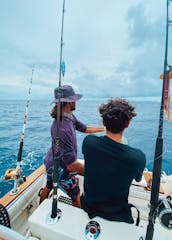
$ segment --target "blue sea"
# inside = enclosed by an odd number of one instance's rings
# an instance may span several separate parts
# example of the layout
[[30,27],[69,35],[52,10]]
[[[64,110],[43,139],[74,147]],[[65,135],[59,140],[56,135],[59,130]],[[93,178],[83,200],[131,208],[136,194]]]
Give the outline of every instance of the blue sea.
[[[17,156],[23,124],[23,120],[25,112],[26,101],[22,100],[1,100],[0,103],[0,177],[0,198],[13,187],[13,181],[4,181],[4,174],[7,169],[16,167]],[[36,169],[43,163],[43,159],[51,144],[50,129],[52,119],[49,114],[51,108],[50,101],[41,101],[31,100],[29,107],[28,120],[26,127],[22,161],[22,167],[24,175],[27,176]],[[132,99],[131,102],[135,104],[138,115],[133,120],[125,133],[125,137],[131,146],[142,149],[145,153],[147,157],[147,168],[152,171],[156,139],[158,131],[159,113],[160,102],[158,100],[146,99]],[[84,98],[77,103],[77,107],[75,114],[79,120],[89,125],[101,125],[101,119],[98,112],[99,105],[107,101],[107,99],[84,99]],[[172,174],[172,122],[167,122],[165,119],[164,124],[163,137],[164,141],[163,154],[163,170],[168,174]],[[85,135],[84,133],[77,133],[78,153],[78,158],[83,158],[81,150],[82,142]]]

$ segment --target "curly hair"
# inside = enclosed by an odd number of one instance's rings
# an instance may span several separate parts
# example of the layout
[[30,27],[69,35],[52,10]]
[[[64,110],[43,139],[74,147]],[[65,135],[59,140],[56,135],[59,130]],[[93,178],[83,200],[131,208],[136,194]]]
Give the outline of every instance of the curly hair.
[[104,104],[100,105],[99,110],[100,113],[102,118],[103,118],[104,124],[106,127],[106,129],[113,133],[118,133],[124,130],[127,126],[129,122],[132,118],[136,116],[135,107],[128,102],[127,100],[120,98],[115,98],[117,99],[113,99],[109,100],[107,104]]

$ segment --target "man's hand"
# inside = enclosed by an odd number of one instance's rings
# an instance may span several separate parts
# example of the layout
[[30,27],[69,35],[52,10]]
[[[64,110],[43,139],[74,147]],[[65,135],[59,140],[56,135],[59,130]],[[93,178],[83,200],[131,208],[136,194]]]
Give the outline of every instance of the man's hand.
[[77,161],[75,161],[67,166],[67,170],[70,172],[74,172],[75,171],[80,175],[84,176],[84,160],[83,163],[80,162],[76,160]]

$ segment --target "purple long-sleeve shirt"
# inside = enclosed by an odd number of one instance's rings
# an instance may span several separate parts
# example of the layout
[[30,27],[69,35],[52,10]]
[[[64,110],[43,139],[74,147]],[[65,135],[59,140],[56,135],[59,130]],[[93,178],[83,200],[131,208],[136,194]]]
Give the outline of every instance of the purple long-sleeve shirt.
[[[81,132],[85,132],[87,127],[86,126],[86,125],[79,121],[78,121],[76,117],[73,114],[68,117],[64,117],[60,125],[60,166],[66,170],[66,166],[70,164],[76,160],[77,158],[77,148],[76,133],[75,129]],[[53,163],[56,138],[57,132],[57,122],[55,119],[52,124],[51,129],[52,145],[51,147],[47,153],[44,159],[44,163],[46,168],[47,174],[51,175],[54,163]]]

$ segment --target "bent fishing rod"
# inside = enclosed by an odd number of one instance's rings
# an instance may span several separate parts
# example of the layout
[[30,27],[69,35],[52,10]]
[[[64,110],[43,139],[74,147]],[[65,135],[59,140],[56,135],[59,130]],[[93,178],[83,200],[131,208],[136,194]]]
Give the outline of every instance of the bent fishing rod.
[[25,182],[25,178],[26,177],[22,176],[21,164],[23,149],[24,141],[24,137],[27,120],[28,111],[30,99],[30,97],[32,85],[34,71],[34,67],[33,66],[30,81],[29,89],[28,91],[28,95],[26,103],[25,113],[23,122],[23,126],[22,131],[21,138],[19,146],[17,161],[16,168],[14,169],[8,169],[5,174],[5,179],[8,180],[14,180],[14,187],[11,191],[10,194],[13,195],[17,194],[20,189],[19,186],[24,180]]
[[158,135],[157,135],[155,151],[154,158],[153,172],[152,185],[151,197],[150,201],[150,205],[149,220],[147,228],[146,236],[145,240],[151,240],[153,239],[154,229],[155,219],[157,215],[157,211],[159,203],[159,191],[161,175],[162,166],[163,146],[163,136],[162,138],[163,131],[163,127],[164,107],[165,89],[166,79],[167,81],[168,67],[169,67],[168,62],[168,38],[169,26],[172,25],[172,20],[169,19],[169,7],[172,3],[172,0],[167,0],[166,5],[166,41],[165,48],[164,69],[163,81],[162,92],[160,109],[159,122]]
[[53,197],[52,204],[51,218],[48,220],[50,224],[58,222],[57,221],[61,215],[61,211],[62,210],[58,209],[57,202],[58,194],[59,174],[58,172],[60,164],[60,124],[61,108],[61,104],[60,99],[62,94],[61,91],[61,80],[62,74],[64,77],[65,67],[63,60],[62,62],[63,50],[63,44],[64,46],[63,39],[64,20],[65,6],[65,0],[63,0],[62,14],[61,31],[60,51],[59,71],[59,80],[58,93],[57,112],[56,121],[57,119],[57,130],[55,148],[54,160],[53,179],[53,194],[52,199]]

